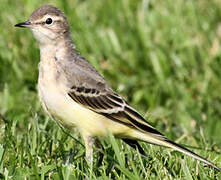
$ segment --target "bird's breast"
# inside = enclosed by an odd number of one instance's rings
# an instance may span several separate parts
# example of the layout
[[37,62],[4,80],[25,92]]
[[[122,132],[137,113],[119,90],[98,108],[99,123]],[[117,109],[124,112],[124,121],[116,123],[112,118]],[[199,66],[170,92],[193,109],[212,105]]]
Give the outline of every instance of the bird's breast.
[[50,62],[41,61],[39,65],[39,69],[38,88],[38,93],[40,101],[45,111],[55,120],[62,124],[63,126],[68,127],[72,127],[76,125],[76,123],[74,120],[74,113],[69,113],[72,112],[74,107],[67,99],[66,90],[64,79],[63,79],[59,68],[53,60],[49,61]]

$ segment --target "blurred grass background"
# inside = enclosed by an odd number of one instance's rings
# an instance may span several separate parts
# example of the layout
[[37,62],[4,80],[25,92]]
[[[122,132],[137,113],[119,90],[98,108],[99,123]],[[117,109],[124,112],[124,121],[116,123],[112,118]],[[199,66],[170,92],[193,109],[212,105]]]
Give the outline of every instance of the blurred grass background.
[[[57,125],[46,116],[41,107],[37,97],[36,86],[38,74],[39,48],[30,31],[26,29],[17,29],[13,27],[14,24],[25,21],[35,9],[44,4],[52,4],[63,10],[67,16],[71,27],[71,35],[78,49],[98,70],[102,74],[112,87],[145,116],[147,120],[168,137],[180,143],[195,147],[191,149],[221,166],[221,131],[221,0],[182,0],[178,1],[168,0],[155,1],[151,0],[136,1],[132,0],[117,1],[111,0],[102,1],[88,0],[59,1],[45,0],[32,1],[22,0],[4,0],[0,6],[0,147],[0,178],[9,179],[83,179],[87,177],[91,179],[152,179],[162,178],[171,179],[175,178],[180,179],[186,177],[190,179],[221,178],[221,175],[189,158],[168,149],[142,144],[149,157],[145,159],[120,141],[112,138],[102,142],[104,149],[95,150],[104,154],[104,161],[98,166],[99,152],[94,153],[94,166],[92,171],[88,166],[84,158],[84,147],[64,133]],[[77,132],[74,137],[82,142]],[[68,156],[72,164],[66,164]],[[117,156],[118,151],[122,156]]]

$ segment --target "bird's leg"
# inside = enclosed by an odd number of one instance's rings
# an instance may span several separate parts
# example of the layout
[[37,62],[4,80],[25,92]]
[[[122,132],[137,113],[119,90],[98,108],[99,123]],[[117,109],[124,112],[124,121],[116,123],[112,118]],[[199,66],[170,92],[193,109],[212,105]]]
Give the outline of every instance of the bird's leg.
[[[98,165],[99,167],[102,163],[104,157],[103,153],[98,150],[98,158],[99,156],[98,161]],[[97,138],[95,141],[95,146],[99,148],[100,150],[101,148],[103,152],[104,150],[104,149],[102,145]]]
[[93,146],[92,148],[94,141],[93,137],[89,136],[83,135],[83,138],[85,143],[86,153],[86,158],[89,165],[90,163],[90,166],[93,162]]

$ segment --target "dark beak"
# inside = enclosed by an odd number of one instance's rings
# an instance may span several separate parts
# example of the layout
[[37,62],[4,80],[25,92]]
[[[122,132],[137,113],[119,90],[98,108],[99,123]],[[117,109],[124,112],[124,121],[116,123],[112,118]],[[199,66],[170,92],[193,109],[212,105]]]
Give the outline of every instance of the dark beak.
[[28,27],[32,24],[28,21],[24,21],[26,22],[19,23],[13,26],[18,27]]

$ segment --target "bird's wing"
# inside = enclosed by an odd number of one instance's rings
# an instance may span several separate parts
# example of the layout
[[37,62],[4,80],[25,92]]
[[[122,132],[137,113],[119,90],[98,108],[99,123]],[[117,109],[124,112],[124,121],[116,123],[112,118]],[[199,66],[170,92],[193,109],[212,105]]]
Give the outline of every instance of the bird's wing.
[[150,125],[145,120],[139,113],[126,103],[126,101],[120,96],[112,91],[109,91],[105,89],[101,90],[97,90],[96,86],[93,88],[88,88],[86,84],[83,86],[78,87],[73,85],[68,93],[68,94],[73,100],[87,108],[93,111],[103,115],[107,117],[108,119],[117,121],[118,122],[139,130],[159,135],[159,136],[163,136],[163,135]]
[[145,121],[145,119],[135,110],[127,104],[125,100],[111,89],[104,79],[88,61],[79,54],[76,50],[72,49],[73,51],[70,56],[62,59],[63,60],[58,59],[57,62],[59,61],[59,65],[64,73],[68,89],[67,90],[68,95],[75,101],[85,107],[97,113],[101,114],[111,120],[113,120],[131,127],[141,131],[152,133],[160,136],[165,137],[153,127]]

